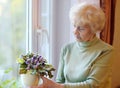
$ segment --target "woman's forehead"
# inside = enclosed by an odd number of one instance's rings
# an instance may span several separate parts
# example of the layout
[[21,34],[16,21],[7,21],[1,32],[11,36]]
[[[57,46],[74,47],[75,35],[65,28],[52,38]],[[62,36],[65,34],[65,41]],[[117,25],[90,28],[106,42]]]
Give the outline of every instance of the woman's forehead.
[[79,26],[80,27],[89,27],[88,24],[80,21],[73,21],[73,23],[72,24],[77,27]]
[[71,20],[72,24],[78,26],[87,26],[88,24],[88,22],[81,18],[75,17],[72,19]]

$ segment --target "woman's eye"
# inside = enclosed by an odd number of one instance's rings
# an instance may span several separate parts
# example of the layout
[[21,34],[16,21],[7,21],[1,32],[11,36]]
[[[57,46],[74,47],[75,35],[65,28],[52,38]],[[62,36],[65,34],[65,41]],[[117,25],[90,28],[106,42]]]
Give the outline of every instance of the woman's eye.
[[81,31],[85,30],[85,29],[79,26],[77,27],[75,24],[74,27],[75,28],[79,31]]
[[79,30],[83,30],[85,29],[81,29]]
[[85,29],[83,28],[78,27],[77,29],[80,31],[83,31]]
[[73,25],[75,29],[76,26],[77,25]]

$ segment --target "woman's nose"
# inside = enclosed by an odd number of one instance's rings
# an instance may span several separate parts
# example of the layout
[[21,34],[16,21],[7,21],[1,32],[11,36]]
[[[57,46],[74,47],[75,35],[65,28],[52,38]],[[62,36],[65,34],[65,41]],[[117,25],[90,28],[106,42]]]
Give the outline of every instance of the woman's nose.
[[74,28],[74,31],[73,31],[75,35],[79,34],[79,32],[77,28]]

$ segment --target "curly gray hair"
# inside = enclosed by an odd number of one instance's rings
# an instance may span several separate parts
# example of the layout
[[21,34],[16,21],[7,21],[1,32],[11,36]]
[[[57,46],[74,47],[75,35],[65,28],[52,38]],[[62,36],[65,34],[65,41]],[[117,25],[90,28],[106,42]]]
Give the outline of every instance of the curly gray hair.
[[81,4],[76,5],[71,8],[70,11],[69,16],[72,23],[78,26],[86,26],[86,25],[90,27],[94,32],[100,31],[104,28],[105,22],[105,14],[101,8],[94,5],[85,3],[81,3]]

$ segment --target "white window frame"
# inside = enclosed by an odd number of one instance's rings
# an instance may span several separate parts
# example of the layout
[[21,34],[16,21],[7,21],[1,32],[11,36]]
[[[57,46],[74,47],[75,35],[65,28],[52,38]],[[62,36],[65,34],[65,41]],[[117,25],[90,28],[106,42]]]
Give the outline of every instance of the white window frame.
[[26,29],[26,41],[27,39],[26,44],[26,53],[33,51],[32,50],[32,18],[31,20],[32,16],[32,10],[29,8],[32,8],[32,0],[26,0],[27,4],[26,2],[27,6],[26,4],[26,26],[27,24]]
[[26,37],[28,41],[26,41],[26,47],[27,45],[26,49],[26,53],[30,52],[34,52],[37,53],[37,45],[36,32],[37,28],[38,30],[39,24],[38,26],[39,22],[39,19],[38,21],[39,17],[39,11],[38,13],[39,9],[38,6],[39,6],[38,2],[40,1],[38,0],[27,0],[28,4],[27,2],[27,16],[26,20],[27,26],[26,27],[27,31],[26,34],[27,32]]
[[[41,33],[43,29],[44,30],[41,25],[41,21],[40,23],[41,19],[41,15],[42,15],[40,11],[41,10],[40,6],[41,2],[40,0],[26,0],[28,1],[28,5],[27,6],[28,11],[27,14],[28,12],[27,16],[28,14],[27,18],[28,16],[27,21],[28,21],[27,24],[28,25],[27,30],[27,36],[26,36],[28,40],[26,44],[27,44],[26,50],[27,52],[31,52],[38,53],[38,52],[40,49],[39,48],[39,44],[38,37],[40,33],[40,31]],[[50,61],[50,55],[49,53],[49,58],[47,58],[49,63]],[[48,19],[48,20],[50,24],[50,19]],[[50,30],[50,25],[48,26],[49,28]],[[46,36],[49,38],[49,35]],[[50,16],[52,15],[48,15]],[[51,17],[47,17],[49,18]],[[50,48],[48,49],[50,50]],[[50,51],[48,52],[50,53]]]

